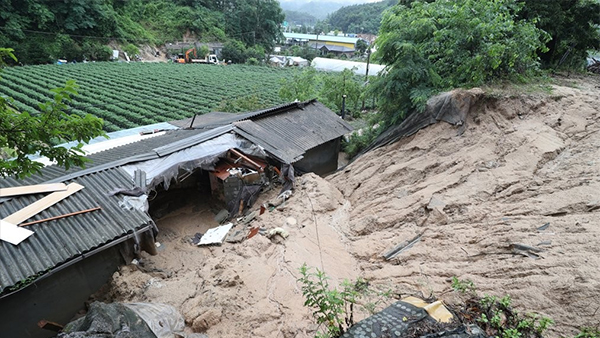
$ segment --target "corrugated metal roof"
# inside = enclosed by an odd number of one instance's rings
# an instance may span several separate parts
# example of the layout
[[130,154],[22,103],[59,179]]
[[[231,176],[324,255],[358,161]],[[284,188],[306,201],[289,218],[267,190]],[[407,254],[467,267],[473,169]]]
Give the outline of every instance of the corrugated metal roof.
[[305,152],[317,146],[342,136],[352,131],[352,127],[321,103],[314,101],[309,101],[283,113],[271,115],[258,115],[246,121],[234,122],[235,132],[255,143],[262,146],[269,152],[285,163],[293,163],[301,159]]
[[338,52],[355,52],[355,48],[349,48],[344,46],[340,46],[324,43],[315,42],[311,42],[310,44],[309,42],[309,46],[314,48],[316,47],[320,49],[325,49],[329,51]]
[[360,39],[358,38],[341,36],[321,35],[323,34],[318,35],[312,34],[290,33],[282,33],[286,39],[309,40],[327,41],[334,42],[347,43],[351,43],[355,44]]
[[235,122],[270,114],[275,114],[304,106],[304,105],[313,101],[309,101],[305,102],[292,102],[256,111],[243,113],[234,113],[214,112],[198,115],[194,118],[188,118],[183,120],[176,121],[172,121],[169,123],[185,128],[189,127],[193,119],[194,121],[192,128],[197,129],[211,129],[227,125]]
[[[66,183],[77,182],[86,188],[32,217],[29,221],[44,219],[99,206],[101,210],[47,222],[26,226],[35,233],[17,246],[0,240],[0,293],[7,291],[18,282],[34,276],[41,276],[51,270],[55,271],[69,262],[101,246],[146,227],[153,222],[146,213],[134,210],[123,210],[118,204],[121,197],[115,196],[108,197],[105,193],[116,188],[131,188],[134,182],[122,169],[112,169],[80,177]],[[0,204],[0,218],[4,218],[39,199],[46,194],[36,194],[15,197]],[[23,182],[8,178],[0,182],[3,187],[21,185]],[[38,175],[32,179],[41,179]]]
[[[42,168],[40,174],[25,178],[26,179],[11,182],[12,186],[19,185],[23,185],[38,184],[48,182],[60,182],[104,170],[121,166],[129,163],[148,160],[158,158],[159,155],[156,149],[161,149],[161,156],[168,152],[164,145],[169,145],[176,144],[180,147],[191,146],[200,142],[204,139],[200,134],[206,133],[206,131],[200,130],[175,130],[168,131],[163,135],[154,137],[138,142],[128,144],[103,151],[87,156],[91,161],[85,168],[73,167],[68,170],[55,166],[49,166]],[[6,182],[0,181],[0,188],[8,186]],[[3,200],[4,199],[0,199],[0,204]]]
[[[42,276],[50,270],[55,271],[81,258],[88,253],[104,245],[113,244],[135,231],[147,228],[153,222],[145,212],[123,210],[118,205],[120,197],[106,196],[107,192],[116,188],[130,188],[134,186],[133,178],[119,167],[132,162],[154,159],[187,148],[232,131],[263,147],[281,161],[291,163],[298,161],[307,150],[348,133],[353,129],[324,105],[314,101],[296,102],[258,111],[235,115],[227,125],[210,130],[175,130],[152,138],[99,152],[88,156],[93,161],[87,169],[73,168],[67,171],[54,165],[43,168],[42,173],[20,180],[9,178],[0,180],[0,188],[48,182],[77,182],[86,188],[34,216],[31,220],[38,220],[100,206],[102,210],[29,226],[36,233],[16,246],[0,240],[0,293],[19,282],[33,276]],[[43,194],[0,199],[0,219],[5,217],[39,199]]]

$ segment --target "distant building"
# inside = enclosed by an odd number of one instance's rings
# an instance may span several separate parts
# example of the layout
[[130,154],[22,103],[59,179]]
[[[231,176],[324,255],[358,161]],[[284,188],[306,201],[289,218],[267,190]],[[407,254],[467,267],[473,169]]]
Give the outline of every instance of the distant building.
[[360,38],[344,36],[324,35],[306,34],[292,33],[283,33],[286,40],[286,45],[297,45],[308,46],[317,50],[323,55],[330,53],[340,56],[341,55],[352,56],[356,50],[356,44]]

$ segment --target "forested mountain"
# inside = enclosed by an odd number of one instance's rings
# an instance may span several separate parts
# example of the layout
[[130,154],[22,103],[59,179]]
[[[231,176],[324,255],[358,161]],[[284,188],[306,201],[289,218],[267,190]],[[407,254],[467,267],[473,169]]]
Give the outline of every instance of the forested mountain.
[[184,35],[192,35],[203,41],[231,41],[232,45],[261,50],[270,50],[280,33],[279,27],[285,17],[277,0],[63,0],[0,0],[0,47],[12,47],[21,63],[44,63],[51,62],[57,58],[80,59],[84,56],[90,59],[104,59],[111,50],[105,45],[112,41],[122,44],[131,43],[138,45],[144,44],[159,45],[172,41],[181,41]]
[[348,33],[364,33],[377,34],[381,20],[383,11],[399,2],[396,0],[386,0],[379,2],[355,5],[343,7],[329,15],[328,19],[331,29],[336,29]]
[[289,10],[284,10],[285,15],[285,19],[289,24],[293,26],[297,25],[308,26],[314,26],[318,20],[316,17],[311,14],[305,12],[301,12]]

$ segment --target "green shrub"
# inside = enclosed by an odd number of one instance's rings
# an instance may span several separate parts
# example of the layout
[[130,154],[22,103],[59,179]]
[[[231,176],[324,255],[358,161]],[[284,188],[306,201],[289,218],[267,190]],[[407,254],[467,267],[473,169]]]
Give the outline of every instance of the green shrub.
[[376,94],[386,122],[390,124],[400,121],[413,109],[422,110],[428,98],[439,91],[466,86],[478,86],[495,79],[521,77],[533,74],[539,67],[537,52],[546,50],[544,43],[548,38],[547,34],[536,27],[531,21],[519,20],[516,16],[521,6],[514,0],[448,0],[431,2],[414,1],[409,7],[399,4],[394,6],[384,14],[376,47],[375,59],[388,66],[387,72],[375,81],[372,92]]
[[136,55],[139,55],[140,53],[138,47],[131,43],[123,47],[123,51],[128,54],[129,57],[132,58]]

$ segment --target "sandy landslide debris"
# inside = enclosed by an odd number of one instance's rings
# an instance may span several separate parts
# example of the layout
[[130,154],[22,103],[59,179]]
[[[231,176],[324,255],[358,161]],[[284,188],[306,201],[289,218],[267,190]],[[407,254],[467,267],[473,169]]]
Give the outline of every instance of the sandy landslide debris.
[[[352,254],[362,259],[360,266],[365,279],[390,280],[439,295],[447,290],[451,276],[472,280],[481,292],[497,295],[510,294],[521,311],[534,311],[553,318],[557,323],[551,335],[572,334],[578,326],[592,326],[600,321],[600,257],[597,253],[600,242],[600,105],[599,81],[589,79],[577,84],[577,88],[555,86],[550,97],[539,95],[488,99],[470,112],[466,132],[458,137],[456,128],[444,123],[439,123],[395,144],[368,153],[331,179],[351,204],[351,220],[344,234],[355,237]],[[375,258],[381,253],[423,231],[421,241],[389,263],[384,263]],[[544,249],[539,260],[513,254],[508,247],[513,242]],[[549,227],[541,232],[536,229],[547,223]]]
[[[456,300],[448,282],[452,276],[473,280],[480,292],[498,295],[510,294],[519,310],[536,312],[553,318],[557,323],[550,335],[571,334],[579,327],[600,322],[600,257],[597,253],[600,242],[600,106],[599,81],[586,79],[573,87],[555,86],[552,95],[538,94],[488,98],[470,112],[466,131],[458,137],[456,127],[440,122],[409,138],[367,154],[327,180],[311,175],[302,176],[293,197],[280,209],[259,217],[251,226],[284,227],[291,235],[275,243],[260,234],[240,244],[226,243],[219,247],[199,248],[189,244],[190,237],[216,225],[201,203],[181,210],[158,221],[161,232],[158,239],[163,245],[158,256],[145,257],[144,273],[136,267],[126,266],[114,275],[107,294],[108,300],[162,302],[174,305],[184,314],[189,331],[205,332],[211,337],[311,337],[316,331],[309,310],[304,307],[297,279],[299,267],[305,262],[310,266],[323,267],[333,281],[363,276],[374,284],[390,287],[397,293],[420,292],[426,296],[433,294],[449,301]],[[421,240],[389,262],[380,258],[383,253],[421,233]],[[542,249],[539,260],[511,252],[509,244],[518,243]],[[536,230],[548,222],[547,230]]]
[[[286,203],[275,211],[265,213],[252,223],[251,227],[260,226],[270,229],[281,227],[290,233],[287,239],[277,238],[274,242],[260,234],[239,244],[225,243],[221,246],[205,247],[192,246],[188,240],[197,232],[204,233],[208,228],[216,226],[212,213],[202,210],[205,206],[189,206],[156,222],[161,232],[158,238],[163,248],[158,256],[144,258],[144,273],[134,266],[124,266],[113,277],[105,300],[124,301],[161,302],[170,304],[181,310],[191,331],[207,333],[209,337],[278,337],[313,337],[315,328],[309,310],[303,306],[304,301],[296,281],[299,276],[298,270],[303,263],[316,267],[321,267],[321,258],[325,270],[334,281],[357,278],[360,274],[356,258],[350,254],[349,241],[336,229],[342,229],[348,223],[349,205],[338,190],[329,182],[313,174],[309,174],[299,178],[295,193]],[[238,225],[230,233],[244,226]]]

